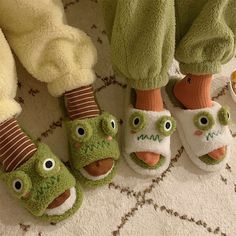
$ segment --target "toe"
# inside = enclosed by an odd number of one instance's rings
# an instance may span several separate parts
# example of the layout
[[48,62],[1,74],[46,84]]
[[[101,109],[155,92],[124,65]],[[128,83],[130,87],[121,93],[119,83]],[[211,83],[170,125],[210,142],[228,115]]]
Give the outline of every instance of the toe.
[[215,160],[222,160],[224,158],[226,150],[226,146],[219,148],[209,153],[208,152],[208,156],[209,156]]
[[158,154],[150,152],[137,152],[136,155],[138,158],[150,166],[154,166],[155,165],[159,162],[160,158],[160,154]]

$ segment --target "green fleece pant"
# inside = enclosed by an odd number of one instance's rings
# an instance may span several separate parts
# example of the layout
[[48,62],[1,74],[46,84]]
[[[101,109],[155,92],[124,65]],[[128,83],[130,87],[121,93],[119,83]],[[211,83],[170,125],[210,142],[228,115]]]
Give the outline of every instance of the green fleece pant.
[[182,74],[212,74],[220,72],[221,66],[229,61],[235,55],[236,47],[236,0],[146,0],[100,0],[102,4],[106,27],[111,46],[113,67],[117,73],[127,78],[129,84],[136,89],[148,89],[159,88],[166,85],[168,81],[168,71],[172,62],[174,57],[179,61]]

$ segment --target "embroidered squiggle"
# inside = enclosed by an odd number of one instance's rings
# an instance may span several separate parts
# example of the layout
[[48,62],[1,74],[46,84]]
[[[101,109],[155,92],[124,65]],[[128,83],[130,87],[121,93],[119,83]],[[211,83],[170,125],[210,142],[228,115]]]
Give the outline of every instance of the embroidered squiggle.
[[220,136],[218,135],[222,134],[221,130],[216,131],[218,132],[210,132],[205,136],[207,141],[211,140],[209,139],[214,139],[215,136]]
[[149,135],[141,134],[141,135],[137,137],[137,139],[138,141],[143,140],[149,139],[147,140],[149,140],[161,142],[162,140],[158,134],[156,135]]
[[110,143],[105,141],[106,140],[102,140],[102,141],[92,144],[89,144],[81,148],[81,151],[86,153],[91,152],[95,149],[96,150],[109,147],[110,145]]

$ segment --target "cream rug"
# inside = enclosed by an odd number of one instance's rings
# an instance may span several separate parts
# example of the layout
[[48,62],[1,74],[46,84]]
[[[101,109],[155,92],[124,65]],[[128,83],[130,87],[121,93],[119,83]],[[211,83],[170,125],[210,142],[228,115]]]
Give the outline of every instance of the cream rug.
[[[197,169],[188,158],[176,133],[172,140],[172,161],[168,170],[159,178],[142,178],[133,172],[122,159],[118,169],[118,174],[111,185],[97,189],[86,190],[83,204],[79,212],[70,219],[56,225],[52,225],[40,222],[27,213],[10,195],[1,183],[0,188],[0,235],[9,236],[31,235],[42,236],[50,235],[61,236],[104,236],[111,235],[134,236],[183,236],[187,235],[198,236],[211,235],[232,236],[236,235],[236,147],[229,163],[219,174],[207,174]],[[99,54],[99,62],[96,67],[97,78],[96,87],[98,99],[104,109],[110,111],[122,120],[123,114],[123,99],[125,91],[125,82],[114,77],[109,58],[109,48],[97,0],[65,0],[64,4],[69,24],[80,28],[88,33],[93,39]],[[68,158],[66,137],[64,129],[62,128],[61,115],[57,99],[50,97],[46,90],[46,86],[31,78],[18,63],[19,85],[17,99],[22,105],[24,111],[20,117],[21,122],[26,129],[36,137],[51,146],[54,152],[64,160]],[[226,79],[218,79],[221,75],[215,79],[213,89],[213,97],[220,103],[229,105],[233,111],[233,118],[236,122],[236,105],[232,100],[226,86],[227,78],[236,64],[236,60],[228,64],[222,74]],[[178,74],[178,67],[174,64],[170,74]],[[236,127],[232,125],[232,132],[236,133]]]

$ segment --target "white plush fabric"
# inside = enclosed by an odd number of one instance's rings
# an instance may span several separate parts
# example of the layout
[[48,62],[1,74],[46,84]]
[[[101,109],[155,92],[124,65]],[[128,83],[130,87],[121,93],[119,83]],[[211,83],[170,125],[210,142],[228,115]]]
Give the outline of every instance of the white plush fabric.
[[[145,152],[145,151],[157,153],[162,155],[165,157],[170,158],[170,136],[166,137],[162,136],[157,130],[156,125],[156,123],[161,117],[166,116],[171,116],[170,111],[166,110],[159,112],[146,111],[133,108],[132,109],[131,107],[127,113],[125,124],[125,152],[129,154],[135,152]],[[136,111],[141,112],[146,116],[147,123],[145,128],[138,132],[137,133],[133,133],[130,126],[128,121],[130,116]],[[148,137],[152,136],[156,137],[157,134],[159,137],[162,141],[151,139],[153,140],[139,138],[143,135],[144,136],[148,136]]]
[[[228,126],[223,126],[221,125],[217,116],[218,112],[222,106],[218,102],[213,102],[213,106],[209,108],[200,109],[192,110],[184,110],[177,108],[174,113],[176,118],[178,119],[181,125],[185,138],[188,142],[190,148],[193,153],[197,156],[201,156],[206,154],[221,147],[226,146],[232,143],[233,139]],[[213,127],[208,131],[204,131],[202,135],[198,136],[194,134],[198,129],[194,124],[194,116],[202,111],[205,111],[210,113],[214,118],[215,123]]]

